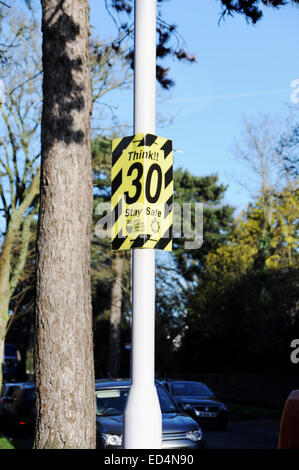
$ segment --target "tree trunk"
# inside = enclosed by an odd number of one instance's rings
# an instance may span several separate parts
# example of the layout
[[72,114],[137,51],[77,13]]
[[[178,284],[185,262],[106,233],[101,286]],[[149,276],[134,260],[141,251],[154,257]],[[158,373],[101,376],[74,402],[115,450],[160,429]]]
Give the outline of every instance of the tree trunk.
[[8,228],[5,239],[3,244],[1,253],[0,258],[0,368],[1,366],[0,375],[0,391],[2,388],[2,365],[4,358],[4,346],[6,334],[6,329],[9,319],[10,286],[10,279],[11,257],[12,246],[14,238],[14,231],[9,230]]
[[[38,193],[39,170],[33,179],[29,189],[18,209],[11,210],[10,219],[8,223],[0,256],[0,356],[3,349],[7,332],[7,326],[10,318],[9,311],[10,300],[18,284],[24,268],[28,252],[28,247],[30,239],[30,226],[32,218],[32,213],[25,215],[26,211],[30,206]],[[21,243],[18,254],[13,261],[13,246],[19,236]],[[0,391],[2,386],[2,367],[1,366],[0,374]],[[0,366],[2,365],[3,357],[0,357]]]
[[9,318],[9,301],[8,288],[6,292],[1,292],[0,295],[0,368],[1,366],[0,375],[0,392],[2,389],[2,364],[4,360],[4,347],[6,332],[6,328]]
[[263,206],[263,225],[261,235],[258,241],[258,249],[257,253],[254,258],[254,263],[253,267],[255,271],[263,272],[266,266],[266,261],[272,253],[271,242],[272,231],[272,227],[273,221],[272,222],[273,206],[273,195],[267,189],[263,188],[264,201]]
[[92,209],[92,177],[90,139],[91,95],[89,60],[89,11],[88,0],[42,0],[43,62],[43,74],[42,154],[41,194],[37,248],[37,276],[35,344],[35,369],[37,394],[36,403],[37,413],[34,448],[65,448],[95,448],[95,400],[90,271],[90,252]]
[[109,354],[108,373],[108,377],[118,377],[120,369],[120,344],[121,322],[122,300],[122,277],[124,260],[122,254],[116,253],[113,262],[113,270],[115,274],[114,282],[113,282],[111,294],[111,301],[109,341]]

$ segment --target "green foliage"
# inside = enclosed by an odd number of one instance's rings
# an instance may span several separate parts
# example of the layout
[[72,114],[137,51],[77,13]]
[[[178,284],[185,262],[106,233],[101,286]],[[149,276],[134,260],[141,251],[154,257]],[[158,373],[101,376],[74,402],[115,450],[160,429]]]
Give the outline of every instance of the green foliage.
[[[182,331],[184,330],[186,318],[185,304],[186,298],[186,288],[184,284],[184,276],[188,279],[197,276],[211,247],[217,248],[227,236],[227,232],[231,223],[233,208],[226,206],[220,206],[220,202],[226,189],[223,185],[219,184],[217,176],[197,177],[180,168],[174,172],[175,202],[201,202],[207,204],[204,211],[205,223],[205,244],[202,250],[192,250],[187,254],[183,247],[184,239],[175,241],[174,248],[174,258],[170,255],[166,262],[157,265],[156,284],[156,328],[157,336],[156,349],[159,370],[166,370],[169,365],[170,355],[175,359],[177,349],[174,344],[180,344]],[[102,351],[101,356],[107,357],[108,351],[107,339],[109,311],[111,298],[110,293],[114,278],[113,267],[113,254],[110,249],[110,240],[94,238],[92,245],[92,268],[93,300],[95,324],[95,335],[101,337]],[[103,138],[96,138],[92,143],[95,207],[100,202],[110,202],[110,189],[111,141]],[[129,253],[126,253],[127,263],[123,278],[123,314],[122,327],[125,337],[129,335],[130,293],[130,272]],[[99,363],[99,369],[103,370],[103,359]],[[194,260],[194,266],[190,268],[190,260]],[[102,338],[102,332],[106,332]]]
[[255,204],[249,204],[248,209],[236,219],[228,241],[215,250],[211,250],[208,255],[206,269],[218,279],[226,276],[230,279],[237,279],[243,274],[252,270],[271,268],[275,269],[298,266],[298,242],[297,238],[299,214],[298,203],[298,189],[292,184],[279,193],[273,193],[272,198],[271,220],[267,231],[264,231],[264,212],[265,198],[261,195]]
[[[94,308],[98,311],[100,305],[101,314],[106,317],[109,307],[110,289],[113,278],[113,274],[111,269],[112,265],[112,261],[110,249],[110,240],[106,238],[100,239],[95,234],[96,224],[102,215],[94,216],[94,234],[91,246],[91,268],[92,288]],[[111,142],[109,139],[97,138],[92,141],[92,157],[93,173],[94,195],[94,209],[93,213],[96,214],[96,209],[100,203],[110,202],[110,171],[111,149]]]
[[190,355],[191,359],[189,366],[191,370],[200,364],[206,370],[229,370],[253,372],[267,370],[293,371],[289,357],[291,339],[298,336],[299,329],[298,306],[299,274],[297,233],[299,216],[297,200],[298,192],[291,185],[278,194],[273,194],[273,207],[271,224],[268,231],[263,234],[264,220],[264,198],[260,197],[255,204],[251,204],[243,215],[236,220],[229,237],[224,244],[208,253],[204,270],[199,283],[189,294],[187,304],[189,313],[187,321],[189,327],[180,353],[182,358]]
[[157,368],[160,374],[177,371],[180,358],[185,362],[181,355],[181,345],[185,343],[185,339],[188,335],[190,311],[189,300],[194,286],[198,286],[199,279],[204,271],[206,257],[212,248],[216,249],[227,238],[232,220],[233,207],[221,206],[221,200],[227,188],[219,183],[216,175],[201,177],[190,174],[187,170],[180,168],[174,172],[174,202],[180,206],[183,216],[183,203],[191,203],[191,216],[192,226],[195,227],[195,203],[203,203],[204,242],[201,248],[187,250],[184,245],[187,239],[182,229],[182,236],[173,240],[173,253],[169,257],[163,256],[163,262],[158,263],[156,278],[156,344]]
[[[112,300],[111,295],[112,286],[117,274],[114,269],[114,259],[118,254],[112,252],[110,237],[100,238],[96,235],[96,229],[94,233],[91,246],[91,266],[93,315],[94,319],[95,351],[95,365],[97,377],[107,376],[107,367],[109,355],[109,320]],[[97,208],[100,203],[109,203],[111,198],[110,176],[111,166],[111,139],[99,137],[92,141],[92,154],[93,170],[94,192],[94,214],[97,214]],[[122,275],[122,313],[121,326],[122,330],[121,341],[121,348],[123,353],[124,347],[124,342],[129,341],[130,290],[130,253],[124,253],[124,265]],[[129,351],[121,355],[121,369],[129,365]],[[99,214],[94,217],[95,227],[99,219],[105,214]]]
[[[196,280],[204,268],[205,261],[208,254],[211,250],[214,250],[225,241],[228,235],[232,221],[233,207],[226,205],[221,205],[221,201],[227,188],[218,182],[218,176],[214,175],[201,177],[192,175],[186,170],[180,168],[174,172],[174,202],[180,204],[181,208],[184,203],[201,203],[204,205],[203,212],[203,244],[199,249],[187,250],[183,247],[186,240],[184,236],[174,241],[174,253],[178,269],[185,279],[190,280]],[[192,223],[194,227],[194,204],[192,207]]]
[[14,445],[11,442],[8,438],[0,434],[0,448],[1,450],[8,449],[15,449]]

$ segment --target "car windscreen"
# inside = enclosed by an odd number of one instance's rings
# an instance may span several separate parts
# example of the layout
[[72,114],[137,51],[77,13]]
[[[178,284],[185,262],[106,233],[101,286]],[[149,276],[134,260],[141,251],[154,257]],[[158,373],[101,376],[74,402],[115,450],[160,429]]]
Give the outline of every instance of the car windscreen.
[[104,389],[104,388],[96,391],[96,398],[97,416],[108,416],[119,415],[123,413],[129,391],[129,388],[118,388]]
[[171,386],[171,393],[175,396],[206,396],[206,397],[215,395],[213,393],[205,384],[201,383],[193,383],[182,382],[178,383],[172,383]]
[[161,411],[163,413],[171,413],[176,412],[179,410],[178,409],[174,401],[173,402],[167,393],[162,387],[158,386],[157,388],[160,405]]
[[[129,388],[118,388],[104,389],[105,388],[96,390],[96,398],[97,416],[112,416],[119,415],[123,414],[129,391]],[[176,404],[171,399],[167,393],[163,388],[159,386],[157,388],[160,405],[162,413],[169,413],[178,411]]]

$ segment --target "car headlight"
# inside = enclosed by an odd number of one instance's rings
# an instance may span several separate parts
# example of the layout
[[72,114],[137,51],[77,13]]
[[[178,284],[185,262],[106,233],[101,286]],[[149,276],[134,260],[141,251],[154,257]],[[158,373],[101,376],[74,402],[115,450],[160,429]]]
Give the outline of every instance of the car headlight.
[[187,411],[189,410],[190,412],[193,408],[191,404],[183,404],[181,405],[184,410]]
[[118,435],[108,434],[103,433],[102,435],[105,446],[121,446],[122,444],[122,435]]
[[201,429],[199,429],[197,430],[191,431],[186,433],[186,438],[191,440],[195,442],[201,440],[203,436]]

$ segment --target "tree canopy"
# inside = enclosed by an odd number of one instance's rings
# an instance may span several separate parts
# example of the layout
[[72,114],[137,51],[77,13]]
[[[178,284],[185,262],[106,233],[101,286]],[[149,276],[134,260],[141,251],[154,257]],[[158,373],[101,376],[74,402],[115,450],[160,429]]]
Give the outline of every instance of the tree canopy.
[[291,4],[299,4],[299,0],[217,0],[220,2],[222,10],[221,17],[223,18],[226,14],[231,16],[236,13],[243,15],[250,21],[255,24],[262,18],[263,14],[262,7],[266,7],[279,8],[286,5]]

